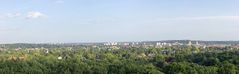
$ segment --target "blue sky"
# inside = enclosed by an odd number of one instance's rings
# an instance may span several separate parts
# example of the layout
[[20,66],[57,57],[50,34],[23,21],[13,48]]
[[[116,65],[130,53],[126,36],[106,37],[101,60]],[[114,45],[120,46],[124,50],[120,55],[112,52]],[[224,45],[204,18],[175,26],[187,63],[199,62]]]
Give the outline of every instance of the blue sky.
[[4,0],[0,2],[0,43],[47,43],[51,42],[55,43],[60,42],[97,42],[120,41],[136,41],[159,40],[174,40],[181,39],[204,40],[239,40],[239,35],[236,34],[239,32],[239,4],[238,6],[239,0]]

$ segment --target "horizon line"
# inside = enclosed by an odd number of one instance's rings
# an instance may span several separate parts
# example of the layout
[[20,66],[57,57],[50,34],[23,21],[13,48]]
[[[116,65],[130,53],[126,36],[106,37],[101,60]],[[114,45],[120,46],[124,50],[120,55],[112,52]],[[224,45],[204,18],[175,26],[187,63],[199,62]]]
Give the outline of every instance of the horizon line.
[[150,40],[136,41],[96,41],[82,42],[14,42],[10,43],[12,42],[6,43],[0,43],[1,44],[78,44],[76,43],[82,44],[80,43],[84,44],[85,42],[85,44],[90,43],[102,43],[117,42],[119,43],[124,42],[155,42],[159,41],[157,42],[164,41],[235,41],[233,42],[238,41],[239,41],[239,40],[198,40],[186,39],[182,39],[176,40],[178,39],[174,40],[173,39],[171,40]]

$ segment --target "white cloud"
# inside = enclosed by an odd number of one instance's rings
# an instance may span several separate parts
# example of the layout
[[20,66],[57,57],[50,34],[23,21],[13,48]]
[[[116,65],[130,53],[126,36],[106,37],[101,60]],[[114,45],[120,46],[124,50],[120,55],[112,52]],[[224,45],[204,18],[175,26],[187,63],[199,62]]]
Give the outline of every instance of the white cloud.
[[32,12],[28,12],[27,17],[26,15],[27,19],[33,19],[46,17],[46,15],[40,12],[34,11],[30,11]]
[[21,13],[9,13],[5,16],[8,18],[15,18],[21,16]]
[[21,13],[9,13],[5,14],[0,14],[0,20],[2,20],[10,18],[16,18],[21,16]]
[[24,19],[22,18],[32,19],[43,18],[48,16],[40,12],[34,11],[30,11],[32,12],[26,12],[28,13],[24,12],[19,13],[21,12],[16,13],[12,13],[0,14],[0,20],[13,19],[17,18],[21,18]]

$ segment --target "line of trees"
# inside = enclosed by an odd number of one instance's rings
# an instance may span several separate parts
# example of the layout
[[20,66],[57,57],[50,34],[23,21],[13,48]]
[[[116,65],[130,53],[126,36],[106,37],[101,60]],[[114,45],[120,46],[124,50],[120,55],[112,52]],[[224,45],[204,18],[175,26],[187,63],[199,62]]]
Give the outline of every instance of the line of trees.
[[[238,70],[239,64],[239,51],[235,50],[219,52],[206,52],[192,53],[188,53],[196,50],[199,51],[204,49],[199,49],[192,47],[183,47],[161,48],[143,48],[139,47],[139,48],[132,47],[127,49],[116,49],[104,50],[89,48],[84,49],[82,48],[77,49],[57,48],[53,48],[49,49],[49,53],[46,53],[45,50],[37,50],[39,51],[34,50],[31,52],[27,51],[28,48],[17,51],[0,51],[0,73],[5,74],[239,74]],[[210,48],[210,50],[219,50],[216,48]],[[165,49],[170,50],[165,53]],[[230,50],[226,48],[222,50]],[[179,50],[181,51],[174,51]]]

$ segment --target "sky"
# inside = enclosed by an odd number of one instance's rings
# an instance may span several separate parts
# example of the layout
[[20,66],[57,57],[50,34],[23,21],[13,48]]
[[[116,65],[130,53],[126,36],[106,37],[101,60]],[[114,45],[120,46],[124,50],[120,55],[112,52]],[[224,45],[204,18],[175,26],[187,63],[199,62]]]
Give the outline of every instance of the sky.
[[0,5],[0,43],[61,43],[84,42],[102,42],[125,41],[143,41],[166,40],[180,40],[184,39],[197,40],[239,40],[239,0],[1,0]]

